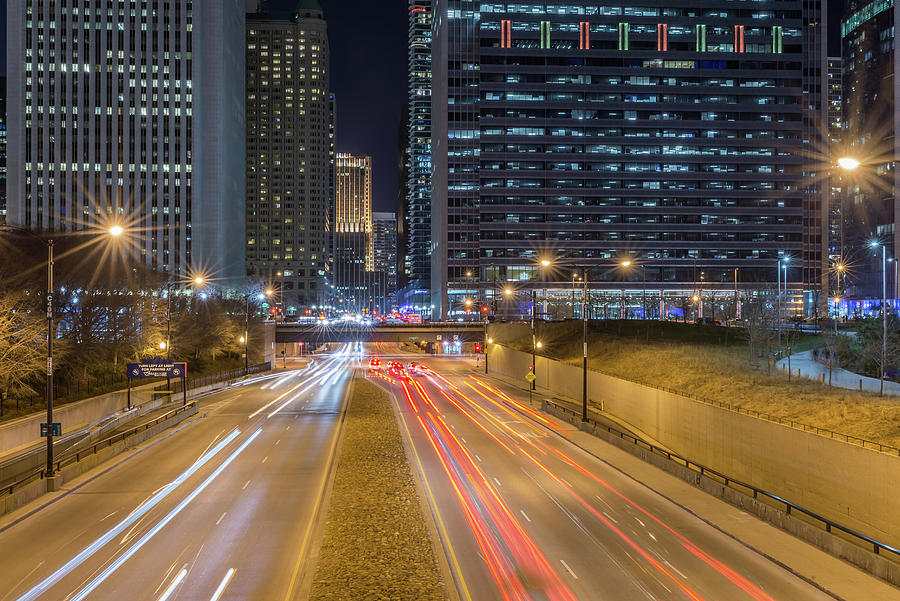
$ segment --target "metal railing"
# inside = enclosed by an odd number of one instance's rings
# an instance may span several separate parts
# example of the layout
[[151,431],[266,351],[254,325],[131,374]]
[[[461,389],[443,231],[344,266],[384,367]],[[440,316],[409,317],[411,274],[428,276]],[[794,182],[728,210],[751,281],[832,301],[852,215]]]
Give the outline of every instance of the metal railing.
[[[192,401],[187,404],[165,413],[149,421],[107,438],[98,441],[90,446],[72,453],[64,454],[54,462],[54,473],[58,473],[63,467],[76,463],[89,456],[95,454],[99,451],[138,433],[146,430],[172,418],[197,406],[196,401]],[[0,494],[12,494],[19,487],[45,477],[46,467],[43,467],[27,474],[0,489]]]
[[[187,386],[188,390],[199,388],[220,382],[239,378],[245,375],[250,375],[271,370],[271,364],[267,362],[250,366],[245,372],[244,368],[239,368],[204,376],[192,377],[188,374],[187,381]],[[179,379],[173,379],[170,387],[163,383],[156,385],[153,390],[159,392],[168,390],[172,392],[173,396],[184,392],[184,387],[183,380]]]
[[[870,547],[876,555],[882,555],[881,550],[890,552],[886,557],[900,563],[900,549],[886,544],[833,521],[801,506],[795,504],[779,496],[705,466],[662,448],[656,446],[640,438],[609,425],[601,423],[589,417],[587,422],[595,428],[605,429],[608,433],[616,436],[650,452],[713,479],[726,486],[744,494],[752,494],[753,498],[759,500],[776,509],[782,509],[788,516],[797,513],[811,519],[803,522],[821,527],[828,533],[840,532],[848,536],[850,540],[862,548]],[[578,422],[581,418],[581,411],[570,408],[562,404],[548,400],[543,400],[546,405],[565,414],[571,415]]]

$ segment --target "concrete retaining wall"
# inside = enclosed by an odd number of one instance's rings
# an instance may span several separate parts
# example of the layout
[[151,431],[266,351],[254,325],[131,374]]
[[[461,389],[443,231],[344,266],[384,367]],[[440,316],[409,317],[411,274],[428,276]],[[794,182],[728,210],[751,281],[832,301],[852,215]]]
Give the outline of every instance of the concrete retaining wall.
[[895,585],[900,585],[900,564],[875,554],[856,543],[827,532],[820,527],[806,522],[749,495],[658,454],[652,452],[591,423],[581,424],[579,418],[544,403],[542,408],[547,412],[571,423],[580,425],[582,429],[631,454],[731,504],[755,515],[761,519],[802,539],[827,552]]
[[[110,393],[54,407],[54,421],[61,422],[64,434],[95,423],[117,412],[127,408],[127,391],[116,391]],[[46,413],[37,413],[3,423],[0,427],[0,454],[4,453],[16,448],[39,440],[40,424],[46,422]],[[132,405],[139,405],[150,401],[154,397],[151,393],[152,386],[132,390]]]
[[[900,494],[900,458],[727,410],[692,399],[595,372],[588,372],[588,398],[599,405],[602,399],[606,411],[641,430],[682,456],[782,497],[845,526],[896,547],[900,547]],[[539,357],[535,364],[538,387],[550,389],[555,395],[576,399],[582,398],[582,368]],[[518,379],[525,385],[524,377],[532,355],[492,344],[489,349],[489,370]]]
[[[56,489],[65,482],[69,481],[103,463],[111,458],[152,438],[165,430],[175,426],[198,413],[198,409],[196,403],[185,411],[169,419],[135,434],[127,439],[119,441],[92,454],[75,463],[64,467],[56,476],[55,483]],[[12,494],[5,494],[0,497],[0,516],[8,513],[38,498],[48,491],[48,481],[42,479],[28,484],[18,489]]]

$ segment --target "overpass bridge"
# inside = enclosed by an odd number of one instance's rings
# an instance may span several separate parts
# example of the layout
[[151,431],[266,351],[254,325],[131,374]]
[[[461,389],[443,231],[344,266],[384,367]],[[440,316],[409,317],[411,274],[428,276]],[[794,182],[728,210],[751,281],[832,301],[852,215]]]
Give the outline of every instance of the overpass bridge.
[[485,335],[484,324],[479,322],[443,322],[419,324],[383,324],[366,326],[356,323],[333,325],[282,323],[276,323],[275,342],[281,344],[297,343],[356,342],[434,342],[448,340],[466,342],[482,342]]

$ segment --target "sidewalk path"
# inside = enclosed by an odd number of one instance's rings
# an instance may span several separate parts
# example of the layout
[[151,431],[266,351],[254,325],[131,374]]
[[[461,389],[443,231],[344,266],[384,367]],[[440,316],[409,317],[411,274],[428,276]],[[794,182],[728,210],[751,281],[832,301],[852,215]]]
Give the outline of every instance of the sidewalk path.
[[[799,353],[792,354],[790,358],[790,367],[793,375],[799,375],[806,378],[822,382],[824,377],[824,383],[828,385],[828,368],[814,360],[812,356],[812,350]],[[863,390],[878,393],[880,389],[880,379],[865,376],[839,368],[832,369],[831,386],[854,390],[860,390],[860,384]],[[891,395],[900,395],[900,383],[885,381],[884,386],[884,393]],[[788,359],[784,358],[777,362],[778,369],[784,371],[788,369]]]

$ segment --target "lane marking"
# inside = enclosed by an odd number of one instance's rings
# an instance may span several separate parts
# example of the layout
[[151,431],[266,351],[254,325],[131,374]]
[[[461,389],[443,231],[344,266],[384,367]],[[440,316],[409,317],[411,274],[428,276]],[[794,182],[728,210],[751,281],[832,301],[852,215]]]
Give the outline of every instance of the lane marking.
[[171,595],[175,589],[181,582],[187,574],[187,569],[183,568],[178,574],[169,586],[164,592],[162,596],[159,597],[158,601],[166,601]]
[[475,455],[476,459],[480,462],[482,461],[480,457],[476,454]]
[[289,424],[287,427],[286,425],[286,431],[291,429],[289,428],[291,427]]
[[561,477],[560,478],[569,488],[573,488],[572,484],[565,479]]
[[604,516],[614,523],[618,524],[618,521],[606,512],[604,512],[606,511],[602,512]]
[[524,511],[525,510],[520,510],[520,512],[527,521],[530,522],[532,521]]
[[232,433],[202,455],[186,470],[180,474],[177,478],[161,489],[149,499],[140,505],[124,519],[106,533],[85,548],[74,557],[23,595],[19,597],[17,601],[32,601],[42,594],[75,569],[100,549],[114,539],[149,511],[165,497],[197,471],[236,437],[240,434],[240,430],[234,429]]
[[648,531],[648,535],[655,541],[657,541],[657,540],[653,533],[649,532]]
[[663,558],[663,562],[671,569],[684,579],[687,580],[688,578],[686,575],[676,568],[668,561],[664,559]]
[[636,520],[642,527],[646,527],[644,523],[638,518],[636,516]]
[[265,464],[268,458],[268,456],[265,456],[261,463]]
[[[445,543],[453,564],[453,568],[458,582],[458,589],[461,588],[463,595],[467,601],[473,601],[469,591],[455,552],[446,529],[444,522],[435,500],[423,466],[409,428],[405,419],[400,419],[401,423],[403,424],[409,446],[413,451],[430,503],[434,517],[436,517],[438,525],[441,531],[442,539]],[[399,403],[394,395],[395,407],[400,411]]]
[[569,566],[563,559],[560,559],[560,561],[564,567],[574,579],[578,579],[578,577]]
[[210,601],[218,601],[224,591],[227,587],[231,580],[235,572],[235,568],[230,568],[226,573],[222,580],[210,599]]
[[465,444],[467,444],[467,442],[464,437],[460,437],[460,440]]
[[75,595],[71,601],[82,601],[149,541],[154,536],[173,519],[220,475],[225,468],[253,442],[262,431],[260,427],[230,455],[195,489],[136,543],[114,561],[86,586]]
[[242,490],[246,489],[249,484],[250,484],[251,480],[248,480],[244,485],[242,488]]
[[216,522],[215,525],[218,526],[226,515],[228,513],[224,511]]
[[276,447],[281,441],[281,439],[278,439],[275,444]]
[[502,486],[501,482],[495,477],[493,479],[496,483],[498,486]]

